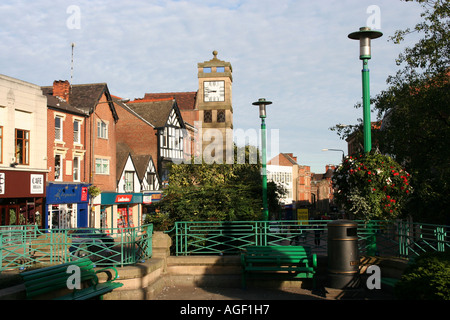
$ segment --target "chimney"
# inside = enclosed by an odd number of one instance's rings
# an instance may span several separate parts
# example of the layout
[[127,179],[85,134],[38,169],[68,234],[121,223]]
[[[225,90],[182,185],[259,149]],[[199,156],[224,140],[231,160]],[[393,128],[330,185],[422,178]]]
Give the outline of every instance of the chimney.
[[63,99],[67,102],[69,102],[70,83],[69,82],[68,80],[62,81],[64,80],[58,80],[60,81],[55,80],[53,84],[53,96],[55,96],[59,97]]
[[292,154],[294,153],[286,153],[286,155],[287,155],[296,162],[297,162],[297,157]]

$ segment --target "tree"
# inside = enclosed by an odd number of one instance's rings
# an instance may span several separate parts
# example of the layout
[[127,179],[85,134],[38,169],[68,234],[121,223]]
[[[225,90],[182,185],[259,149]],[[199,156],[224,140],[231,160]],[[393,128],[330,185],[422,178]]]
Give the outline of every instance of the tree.
[[425,19],[416,25],[413,30],[409,29],[397,31],[390,39],[396,43],[400,43],[408,34],[415,32],[424,34],[423,38],[411,48],[407,48],[397,59],[396,64],[405,66],[398,71],[396,75],[389,77],[387,81],[390,87],[378,95],[374,102],[374,106],[378,113],[378,117],[384,121],[379,137],[380,151],[393,155],[398,162],[402,163],[413,176],[412,182],[415,191],[409,212],[416,218],[423,221],[435,223],[450,223],[447,213],[450,203],[448,198],[450,173],[450,114],[449,110],[450,92],[449,72],[450,62],[450,8],[448,0],[439,0],[433,1],[417,0],[425,10],[421,15]]
[[[149,215],[147,222],[155,224],[155,228],[167,229],[176,221],[235,221],[258,220],[262,219],[262,182],[259,162],[255,164],[237,162],[236,158],[234,164],[205,164],[171,164],[169,171],[169,183],[163,194],[163,200],[156,205],[157,214]],[[273,183],[268,183],[269,211],[275,212],[279,203],[278,196],[284,193]],[[248,161],[248,148],[245,153]]]
[[[381,153],[390,155],[394,160],[402,165],[412,176],[410,183],[415,188],[409,204],[409,212],[414,218],[425,222],[450,224],[448,213],[450,202],[448,198],[450,174],[450,110],[449,106],[450,96],[450,83],[449,79],[450,63],[450,8],[448,0],[414,0],[422,5],[424,10],[422,14],[423,20],[412,29],[399,30],[389,39],[395,43],[400,43],[412,32],[423,34],[423,38],[410,48],[406,48],[395,61],[401,67],[397,73],[387,79],[388,88],[377,95],[373,100],[374,109],[378,111],[378,121],[382,122],[381,128],[375,133]],[[344,139],[351,131],[345,131],[337,127],[338,134]]]
[[[410,28],[396,31],[394,35],[390,37],[390,40],[397,44],[402,42],[407,35],[415,32],[421,33],[425,36],[411,48],[406,48],[404,52],[400,54],[396,61],[397,65],[404,65],[403,69],[399,70],[396,75],[388,78],[388,83],[401,86],[405,83],[413,82],[419,79],[433,79],[440,75],[445,75],[448,71],[450,63],[450,19],[450,6],[448,0],[414,0],[416,2],[420,3],[424,10],[420,16],[425,19],[416,25],[412,30]],[[404,0],[407,2],[412,0]]]

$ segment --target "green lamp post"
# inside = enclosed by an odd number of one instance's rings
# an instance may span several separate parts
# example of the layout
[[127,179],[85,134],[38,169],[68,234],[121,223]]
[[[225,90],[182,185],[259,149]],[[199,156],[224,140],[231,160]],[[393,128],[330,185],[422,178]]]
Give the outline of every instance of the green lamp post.
[[382,32],[374,30],[372,30],[368,27],[362,27],[356,32],[351,33],[347,36],[351,39],[360,41],[360,60],[363,60],[362,78],[363,96],[363,119],[364,141],[364,152],[366,153],[370,152],[372,148],[371,141],[370,99],[369,72],[368,65],[368,61],[371,57],[371,39],[375,39],[382,36]]
[[259,106],[259,110],[261,121],[261,129],[262,151],[262,166],[263,188],[263,220],[268,222],[269,218],[268,202],[267,195],[267,183],[266,160],[266,127],[265,123],[266,113],[266,105],[272,104],[272,102],[268,101],[267,102],[265,98],[261,98],[256,102],[251,103]]

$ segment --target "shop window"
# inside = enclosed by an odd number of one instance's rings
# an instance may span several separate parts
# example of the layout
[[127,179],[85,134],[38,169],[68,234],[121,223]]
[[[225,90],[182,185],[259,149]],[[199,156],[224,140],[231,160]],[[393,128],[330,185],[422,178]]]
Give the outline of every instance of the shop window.
[[117,207],[118,216],[117,223],[117,227],[119,228],[118,232],[120,233],[122,228],[134,227],[133,217],[132,212],[133,214],[133,208],[127,206],[121,205]]
[[77,204],[75,203],[73,204],[63,204],[49,205],[48,215],[49,229],[68,229],[77,227]]
[[16,129],[15,142],[15,151],[16,163],[24,165],[28,165],[29,163],[29,152],[30,148],[29,143],[30,139],[29,135],[30,135],[29,131],[26,130]]

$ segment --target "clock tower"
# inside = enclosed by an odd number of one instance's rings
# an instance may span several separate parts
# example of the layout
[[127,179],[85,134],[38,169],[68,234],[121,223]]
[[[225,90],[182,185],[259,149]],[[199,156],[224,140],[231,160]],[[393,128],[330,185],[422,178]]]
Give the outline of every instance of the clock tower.
[[213,51],[213,59],[198,64],[198,74],[199,88],[197,100],[198,102],[199,120],[202,124],[203,143],[202,146],[203,156],[205,160],[208,158],[213,161],[226,163],[226,147],[233,151],[233,133],[232,135],[233,123],[232,92],[232,68],[230,62],[222,61],[217,58],[217,51]]

